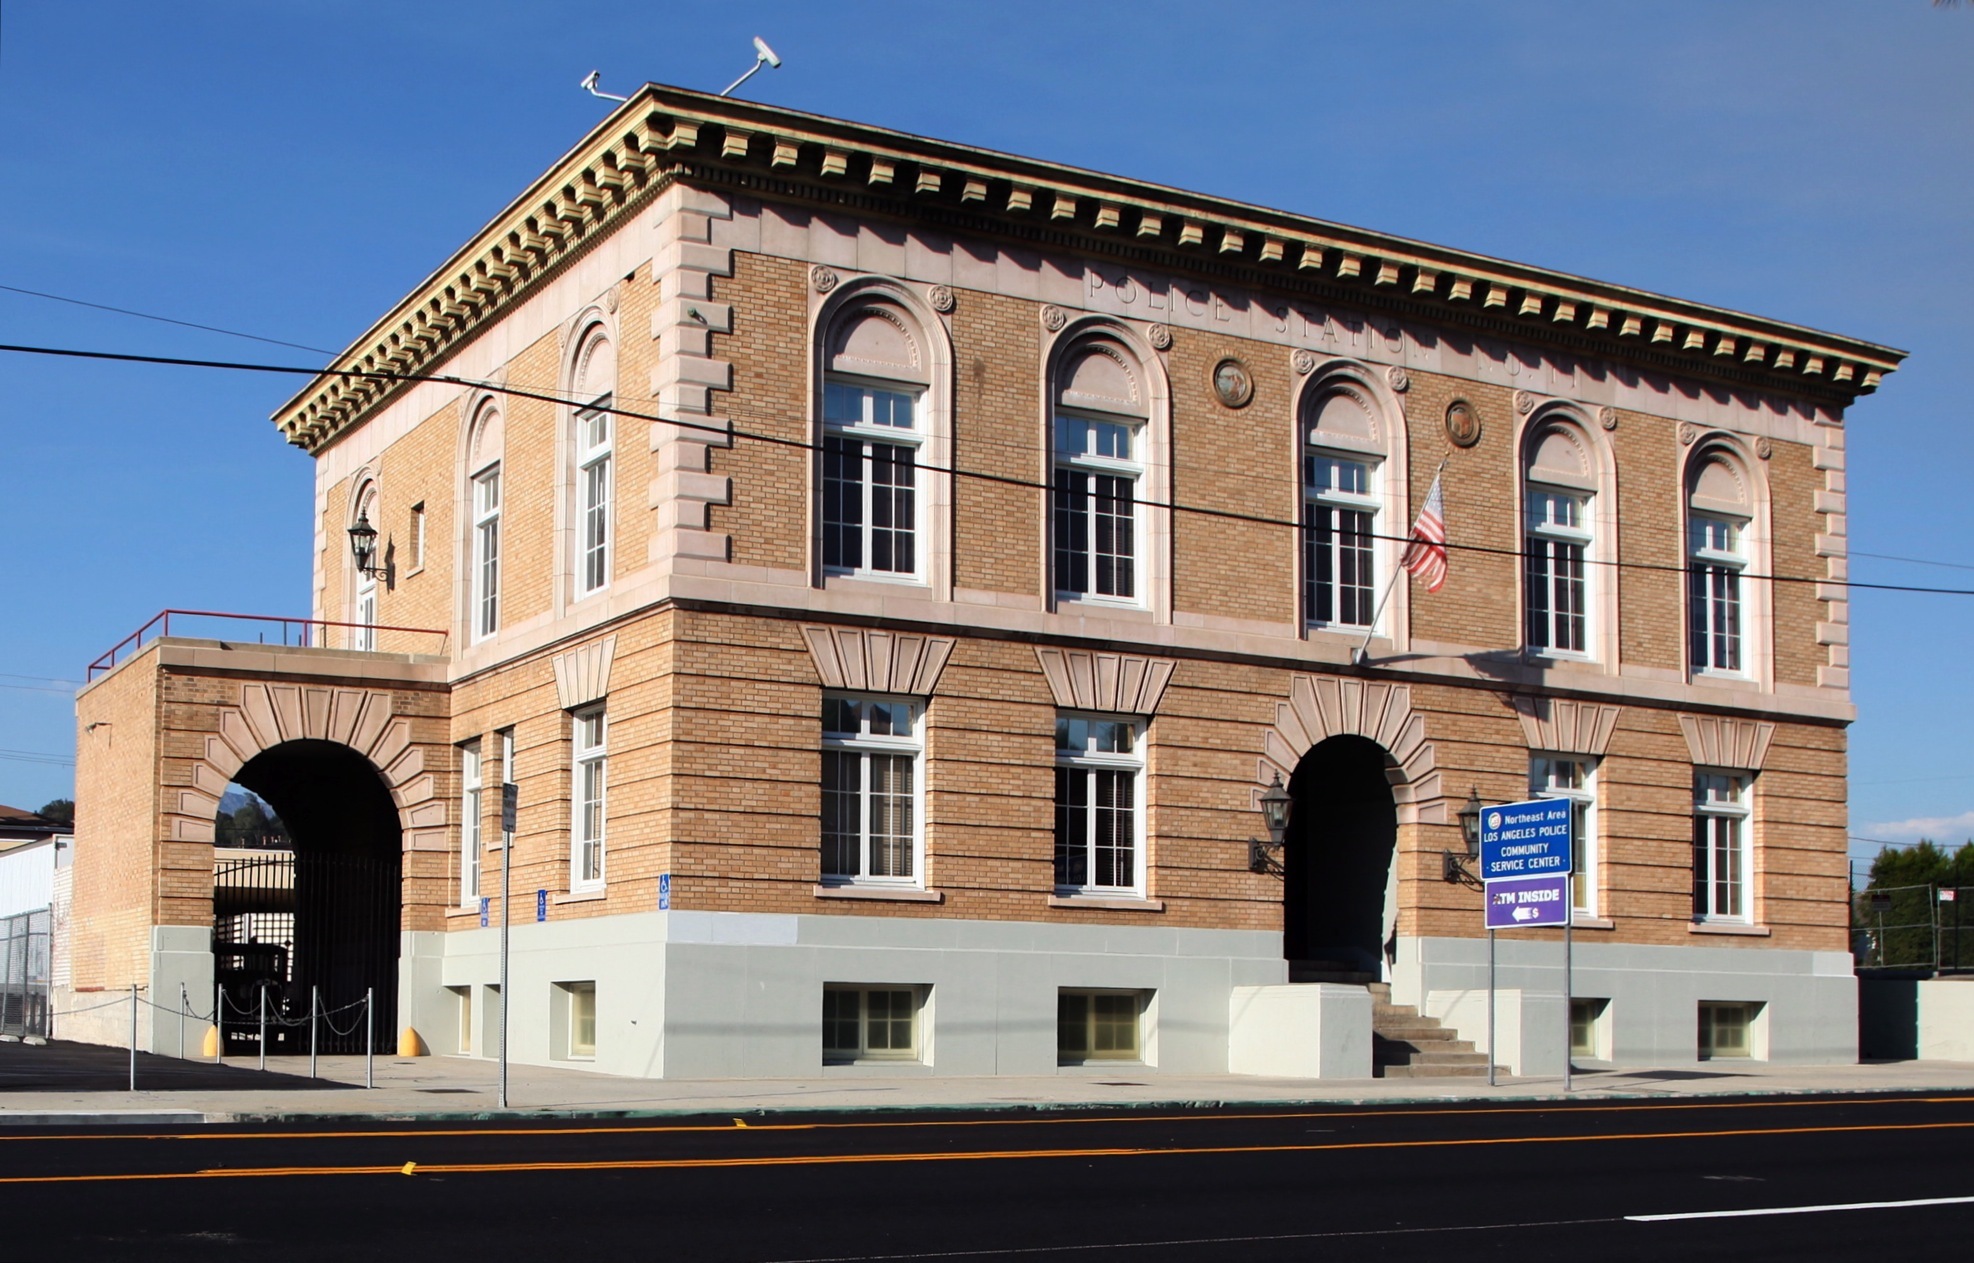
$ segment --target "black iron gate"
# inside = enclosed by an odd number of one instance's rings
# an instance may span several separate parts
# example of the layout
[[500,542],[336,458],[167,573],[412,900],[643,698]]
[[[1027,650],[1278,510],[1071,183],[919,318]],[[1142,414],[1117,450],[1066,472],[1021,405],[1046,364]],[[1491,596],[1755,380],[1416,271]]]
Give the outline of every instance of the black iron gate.
[[0,1033],[20,1037],[49,1035],[51,964],[51,913],[47,908],[0,918]]
[[316,1048],[323,1053],[362,1053],[366,1047],[365,996],[374,997],[375,1035],[380,1046],[391,1042],[399,948],[400,864],[398,859],[303,852],[276,852],[223,861],[216,867],[214,885],[214,973],[222,999],[222,1035],[229,1055],[258,1050],[264,996],[268,1053],[308,1053],[311,1009],[323,1015],[315,1023]]

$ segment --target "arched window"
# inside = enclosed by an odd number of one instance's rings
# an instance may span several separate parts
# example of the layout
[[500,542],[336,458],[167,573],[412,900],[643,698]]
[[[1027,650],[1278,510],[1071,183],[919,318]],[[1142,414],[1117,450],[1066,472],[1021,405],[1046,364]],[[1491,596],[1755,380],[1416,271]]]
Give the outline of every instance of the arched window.
[[819,514],[821,568],[824,574],[924,580],[928,541],[923,536],[919,454],[928,437],[924,406],[929,380],[926,346],[917,321],[895,303],[868,298],[845,305],[828,326],[823,340],[821,485]]
[[1053,450],[1052,509],[1054,585],[1058,599],[1084,599],[1133,604],[1144,603],[1144,538],[1139,489],[1145,476],[1148,410],[1141,367],[1134,356],[1112,338],[1095,337],[1078,343],[1058,358],[1053,387]]
[[1687,611],[1689,666],[1694,673],[1743,675],[1749,672],[1747,603],[1744,576],[1749,564],[1753,498],[1741,465],[1723,450],[1703,450],[1690,466],[1687,482],[1686,521],[1688,566]]
[[1377,615],[1378,590],[1388,551],[1377,538],[1388,531],[1380,521],[1384,492],[1383,432],[1373,400],[1355,383],[1335,382],[1313,390],[1303,411],[1302,481],[1303,493],[1302,607],[1304,623],[1311,628],[1368,629]]
[[1524,637],[1527,648],[1552,655],[1590,657],[1595,635],[1591,612],[1597,595],[1593,566],[1596,476],[1588,438],[1576,427],[1560,422],[1546,422],[1532,429],[1524,446]]
[[[350,638],[351,648],[363,651],[373,651],[376,647],[376,624],[378,620],[378,577],[375,572],[381,565],[382,557],[380,553],[365,559],[367,566],[354,572],[352,611],[350,621],[355,625]],[[376,484],[370,483],[358,493],[356,511],[351,520],[353,526],[357,522],[374,523],[378,518]]]
[[483,404],[474,417],[468,448],[466,500],[467,504],[468,608],[467,619],[471,640],[478,641],[490,637],[499,629],[501,564],[501,515],[502,505],[501,460],[504,438],[504,423],[499,403],[490,400]]
[[586,596],[607,586],[611,577],[614,422],[612,411],[616,373],[615,347],[601,325],[590,327],[577,355],[572,392],[578,404],[574,419],[574,455],[576,520],[574,570],[576,596]]

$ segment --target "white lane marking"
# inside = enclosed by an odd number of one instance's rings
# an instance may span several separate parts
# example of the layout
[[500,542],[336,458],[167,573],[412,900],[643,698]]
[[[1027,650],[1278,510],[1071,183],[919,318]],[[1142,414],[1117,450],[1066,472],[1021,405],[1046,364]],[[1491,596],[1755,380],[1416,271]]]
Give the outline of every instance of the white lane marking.
[[1932,1206],[1974,1204],[1974,1196],[1950,1197],[1785,1207],[1761,1208],[1624,1216],[1630,1222],[1662,1222],[1667,1221],[1769,1216],[1884,1209],[1897,1209]]

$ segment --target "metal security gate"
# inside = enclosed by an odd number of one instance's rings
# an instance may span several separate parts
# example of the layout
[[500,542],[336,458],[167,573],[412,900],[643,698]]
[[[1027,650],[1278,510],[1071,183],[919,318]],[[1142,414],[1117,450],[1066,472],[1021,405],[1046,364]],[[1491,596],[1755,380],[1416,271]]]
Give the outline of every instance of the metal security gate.
[[399,939],[400,869],[399,859],[303,852],[276,852],[220,862],[214,871],[215,976],[223,1005],[222,1035],[229,1055],[258,1051],[264,1013],[268,1054],[309,1052],[311,1009],[320,1014],[315,1026],[316,1047],[322,1053],[358,1053],[366,1050],[365,996],[373,995],[380,1039],[386,1037],[395,1007]]
[[0,918],[0,1034],[20,1037],[49,1035],[51,962],[51,914],[48,908]]

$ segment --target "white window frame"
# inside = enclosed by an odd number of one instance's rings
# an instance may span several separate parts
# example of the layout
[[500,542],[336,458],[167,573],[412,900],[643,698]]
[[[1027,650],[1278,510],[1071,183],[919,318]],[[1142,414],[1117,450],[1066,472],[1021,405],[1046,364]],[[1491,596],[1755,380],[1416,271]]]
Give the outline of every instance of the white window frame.
[[[914,698],[833,692],[824,695],[822,792],[824,796],[821,881],[826,885],[860,885],[924,888],[924,706]],[[907,874],[874,874],[873,849],[872,758],[904,759],[912,781],[906,799],[911,818]],[[854,759],[858,772],[855,813],[857,831],[855,872],[830,871],[831,841],[828,806],[830,794],[848,792],[831,788],[828,768]],[[844,706],[853,708],[857,731],[831,727],[830,716]],[[901,712],[911,731],[904,735],[873,730],[885,727],[894,728]],[[873,724],[873,705],[883,707],[887,723]]]
[[[1092,895],[1142,898],[1147,887],[1144,724],[1135,717],[1059,711],[1056,724],[1055,889],[1058,895]],[[1129,814],[1131,882],[1108,884],[1087,880],[1098,873],[1099,795],[1094,790],[1103,775],[1121,774],[1118,782],[1130,786],[1132,799]],[[1064,826],[1075,808],[1062,800],[1064,787],[1079,778],[1084,786],[1081,815],[1083,883],[1069,880],[1073,872],[1065,865]],[[1103,733],[1129,736],[1129,751],[1100,749]],[[1099,725],[1116,725],[1115,729],[1099,730]]]
[[[1377,613],[1378,596],[1387,558],[1387,542],[1380,539],[1382,460],[1364,453],[1312,445],[1304,448],[1302,476],[1303,515],[1301,612],[1305,626],[1309,629],[1363,631],[1372,629]],[[1342,543],[1345,535],[1337,529],[1336,516],[1347,511],[1367,515],[1368,579],[1360,597],[1362,618],[1354,620],[1341,616],[1344,588],[1339,579],[1346,553]],[[1328,556],[1330,575],[1328,585],[1333,616],[1324,619],[1317,614],[1318,578],[1316,532],[1319,515],[1330,523],[1331,535],[1323,550]],[[1319,465],[1356,467],[1363,472],[1362,491],[1338,490],[1333,477],[1321,487],[1309,477]]]
[[1544,753],[1530,755],[1530,795],[1535,798],[1561,798],[1572,803],[1573,827],[1573,869],[1571,879],[1571,911],[1574,919],[1595,918],[1599,916],[1599,852],[1597,796],[1597,760],[1588,756]]
[[411,506],[410,513],[412,558],[407,573],[414,574],[422,570],[425,565],[427,542],[427,518],[425,502],[421,501]]
[[354,621],[357,625],[352,630],[352,648],[359,651],[375,651],[377,638],[378,598],[377,576],[366,570],[358,570],[356,577]]
[[602,890],[606,882],[608,743],[608,717],[602,706],[592,706],[571,713],[572,780],[570,790],[571,816],[570,890]]
[[617,428],[610,394],[605,394],[575,413],[576,478],[578,511],[574,565],[577,596],[587,596],[605,589],[610,585],[613,542],[614,439]]
[[[1687,530],[1689,573],[1686,597],[1689,664],[1694,673],[1745,679],[1749,673],[1748,596],[1746,584],[1748,522],[1723,513],[1689,511]],[[1734,659],[1733,665],[1721,665],[1715,652],[1725,635]],[[1719,528],[1731,546],[1717,548],[1709,537],[1709,528]],[[1732,633],[1717,632],[1716,626],[1723,613],[1732,622]],[[1724,579],[1727,593],[1717,592],[1715,584]]]
[[[1752,924],[1753,881],[1751,834],[1751,777],[1739,771],[1697,768],[1694,777],[1694,921]],[[1720,887],[1725,883],[1732,898],[1722,900]]]
[[[863,1062],[922,1062],[924,1045],[922,1022],[926,989],[920,986],[844,984],[825,984],[823,1003],[822,1052],[825,1064],[851,1064]],[[854,1021],[857,1036],[854,1048],[840,1042],[832,1043],[835,1030]],[[893,1042],[898,1021],[907,1021],[908,1046],[900,1048]],[[902,1020],[889,1010],[897,1003],[901,996],[908,1012]],[[886,1012],[879,1015],[872,1003],[873,996],[883,996]],[[849,1003],[855,1012],[846,1015],[840,1007]],[[880,1038],[873,1040],[874,1029]]]
[[[1058,602],[1082,602],[1143,609],[1148,600],[1150,543],[1143,490],[1146,476],[1145,445],[1148,440],[1148,424],[1144,419],[1058,408],[1051,427],[1051,476],[1048,502],[1051,548],[1050,560],[1051,580]],[[1108,594],[1096,590],[1098,516],[1094,510],[1096,477],[1118,478],[1128,485],[1132,501],[1128,522],[1132,534],[1130,552],[1110,554],[1128,560],[1131,572],[1130,592]],[[1071,541],[1065,538],[1063,495],[1072,494],[1082,503],[1083,526],[1080,539]],[[1110,427],[1124,435],[1130,455],[1124,457],[1102,453],[1099,427]],[[1065,557],[1079,557],[1085,570],[1085,583],[1081,590],[1065,584]],[[1070,426],[1084,426],[1082,450],[1069,450],[1064,441]],[[1060,484],[1065,473],[1077,477],[1078,485],[1067,494]]]
[[[596,1060],[597,985],[593,980],[560,984],[566,993],[567,1022],[566,1041],[567,1059],[572,1060]],[[587,1042],[580,1039],[578,1034],[582,1027],[586,1007],[589,1029]]]
[[472,516],[469,624],[472,640],[478,642],[494,636],[499,629],[502,494],[500,462],[494,462],[473,475],[470,483]]
[[[1523,641],[1529,652],[1555,658],[1593,659],[1598,633],[1595,612],[1598,596],[1592,523],[1597,494],[1587,490],[1528,480],[1524,486]],[[1554,598],[1558,569],[1553,548],[1575,546],[1581,571],[1578,589],[1580,646],[1559,646],[1556,642],[1568,616],[1558,612]],[[1540,577],[1545,589],[1543,625],[1539,639],[1534,633],[1537,557],[1541,558]],[[1574,504],[1576,523],[1559,523],[1548,508],[1556,500]],[[1544,511],[1538,513],[1538,500]]]
[[485,846],[484,833],[484,762],[480,740],[476,738],[461,745],[461,855],[459,907],[477,909],[480,896],[483,851]]
[[[924,583],[931,539],[927,527],[925,487],[919,473],[926,444],[924,388],[903,383],[828,373],[822,381],[823,450],[819,455],[817,524],[821,534],[817,554],[823,574],[898,582]],[[899,449],[910,457],[912,476],[909,485],[902,484],[908,498],[911,520],[910,529],[884,528],[909,539],[912,565],[879,570],[872,563],[875,553],[877,495],[872,447],[878,443]],[[852,525],[831,521],[830,447],[833,441],[861,443],[857,464],[858,521]],[[830,560],[831,533],[853,526],[858,534],[856,565]],[[910,425],[902,426],[876,420],[879,396],[901,398],[910,411]],[[860,415],[853,421],[835,413],[831,405],[836,391],[857,391]]]

